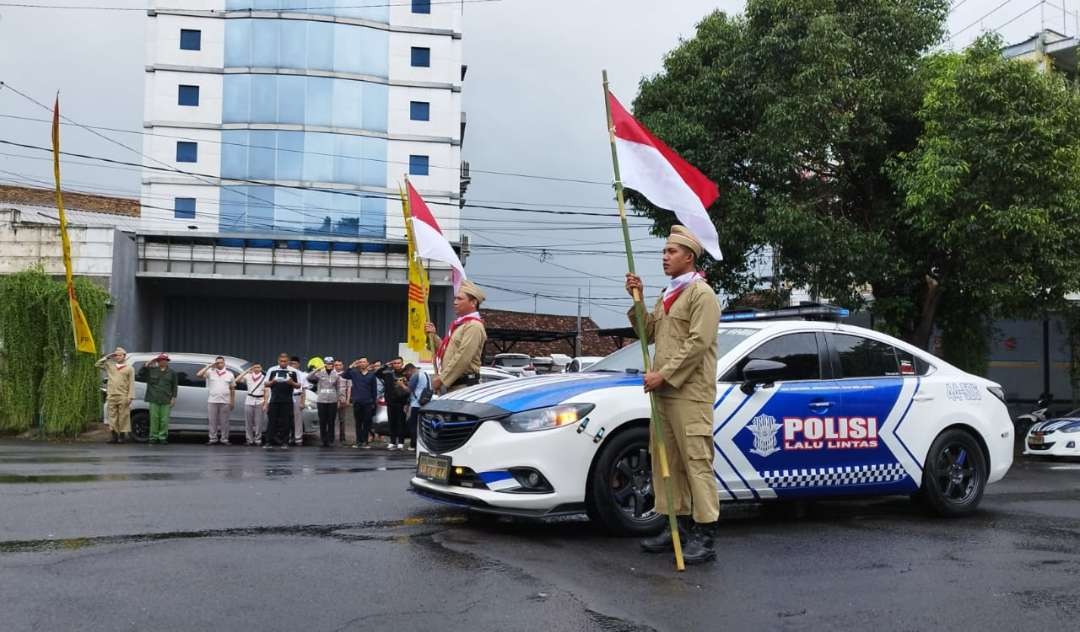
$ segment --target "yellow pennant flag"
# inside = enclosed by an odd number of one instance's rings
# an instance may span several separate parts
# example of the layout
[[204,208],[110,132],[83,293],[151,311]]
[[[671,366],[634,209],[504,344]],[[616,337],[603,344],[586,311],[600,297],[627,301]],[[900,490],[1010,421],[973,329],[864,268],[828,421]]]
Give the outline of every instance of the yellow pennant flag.
[[76,350],[96,355],[96,347],[90,327],[76,297],[73,281],[70,247],[60,182],[59,111],[58,95],[54,105],[52,128],[52,136],[54,171],[54,176],[56,192],[56,201],[58,212],[67,290],[73,330],[74,341]]
[[425,331],[425,325],[428,321],[427,301],[429,293],[429,282],[427,273],[416,253],[415,240],[413,233],[408,201],[405,191],[400,189],[408,246],[408,297],[407,320],[407,346],[419,354],[422,361],[430,361],[433,353],[428,344],[429,338]]

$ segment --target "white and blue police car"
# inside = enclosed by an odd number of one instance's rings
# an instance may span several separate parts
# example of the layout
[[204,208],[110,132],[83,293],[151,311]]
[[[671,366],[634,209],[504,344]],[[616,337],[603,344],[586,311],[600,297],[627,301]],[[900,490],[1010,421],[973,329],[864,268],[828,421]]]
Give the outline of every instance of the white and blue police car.
[[[714,407],[714,471],[722,501],[750,501],[904,494],[920,497],[941,516],[961,516],[975,510],[987,484],[1000,480],[1012,465],[1013,428],[999,384],[964,372],[915,347],[884,334],[838,322],[847,310],[818,306],[765,312],[724,314],[718,330],[717,397]],[[633,536],[659,531],[665,518],[655,513],[648,444],[649,401],[642,389],[642,353],[637,343],[617,351],[583,373],[526,378],[470,387],[432,401],[420,413],[417,471],[410,484],[415,493],[480,512],[526,516],[550,516],[585,512],[613,532]]]
[[1023,454],[1027,455],[1053,457],[1073,457],[1080,456],[1080,409],[1075,409],[1051,419],[1034,424],[1030,428],[1025,438],[1025,447]]

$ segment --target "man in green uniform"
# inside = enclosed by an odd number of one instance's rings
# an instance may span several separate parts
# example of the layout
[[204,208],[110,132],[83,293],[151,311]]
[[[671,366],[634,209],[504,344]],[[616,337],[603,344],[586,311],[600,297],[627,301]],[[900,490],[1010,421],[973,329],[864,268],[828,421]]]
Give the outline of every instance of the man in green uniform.
[[[712,536],[719,512],[719,497],[713,470],[712,415],[716,389],[716,342],[720,313],[717,297],[695,265],[703,250],[702,244],[683,226],[677,225],[672,228],[663,252],[663,270],[672,279],[646,320],[646,335],[655,348],[651,370],[644,375],[644,389],[655,396],[668,457],[673,507],[667,505],[657,447],[651,446],[653,486],[656,496],[656,511],[668,515],[673,511],[678,516],[686,564],[702,563],[715,559]],[[672,535],[668,530],[658,536],[641,541],[642,548],[649,552],[671,551]],[[627,273],[626,289],[629,293],[643,292],[641,278]],[[635,322],[633,307],[629,312],[631,323]]]
[[113,352],[101,358],[95,363],[96,367],[105,369],[107,375],[106,396],[106,416],[105,423],[110,426],[112,437],[109,443],[121,443],[126,442],[130,428],[130,407],[135,395],[133,370],[126,362],[126,352],[123,348],[118,346]]
[[177,396],[177,375],[168,365],[170,359],[167,354],[161,353],[154,360],[148,361],[141,367],[135,379],[146,383],[145,399],[148,403],[150,421],[149,444],[159,443],[163,445],[167,443],[170,412]]

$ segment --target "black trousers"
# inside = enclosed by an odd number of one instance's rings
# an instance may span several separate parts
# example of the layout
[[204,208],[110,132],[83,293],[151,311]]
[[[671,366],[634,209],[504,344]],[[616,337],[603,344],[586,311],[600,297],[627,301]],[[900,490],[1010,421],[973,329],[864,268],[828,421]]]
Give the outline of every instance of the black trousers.
[[317,403],[317,409],[319,420],[321,441],[323,446],[327,446],[333,443],[334,439],[335,422],[337,410],[337,402],[329,403]]
[[404,404],[387,404],[387,410],[391,444],[403,444],[406,432],[406,414]]
[[374,404],[368,403],[353,403],[354,418],[357,444],[366,444],[368,441],[368,436],[372,427],[374,412]]
[[411,445],[414,449],[417,445],[417,436],[418,424],[419,408],[414,407],[410,409],[407,424],[407,430]]
[[293,403],[291,398],[286,401],[271,401],[268,406],[268,423],[267,442],[271,445],[280,446],[286,444],[293,427]]

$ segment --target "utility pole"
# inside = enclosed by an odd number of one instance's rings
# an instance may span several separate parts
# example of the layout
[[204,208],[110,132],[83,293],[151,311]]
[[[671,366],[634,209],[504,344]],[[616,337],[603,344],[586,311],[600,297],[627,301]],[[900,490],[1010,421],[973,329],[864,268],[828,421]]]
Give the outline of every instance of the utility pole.
[[538,294],[534,294],[534,315],[538,315],[538,309],[537,304]]
[[582,312],[581,291],[579,286],[577,292],[577,313],[576,326],[575,349],[575,357],[578,357],[582,355],[581,350],[582,326]]

